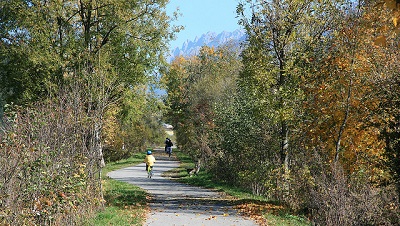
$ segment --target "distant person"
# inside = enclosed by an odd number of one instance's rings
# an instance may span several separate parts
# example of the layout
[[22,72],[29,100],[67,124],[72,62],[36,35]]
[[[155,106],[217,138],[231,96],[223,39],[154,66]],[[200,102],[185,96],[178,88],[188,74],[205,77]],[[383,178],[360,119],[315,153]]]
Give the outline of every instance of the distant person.
[[154,164],[156,161],[155,157],[152,155],[152,151],[151,150],[147,150],[147,154],[144,160],[144,161],[146,164],[146,171],[149,171],[149,166],[150,168],[151,169],[152,169],[154,165]]
[[173,144],[171,140],[172,139],[166,138],[165,145],[165,151],[169,156],[170,158],[172,153],[172,148]]
[[167,153],[167,143],[168,143],[170,139],[167,137],[164,143],[165,143],[165,153]]

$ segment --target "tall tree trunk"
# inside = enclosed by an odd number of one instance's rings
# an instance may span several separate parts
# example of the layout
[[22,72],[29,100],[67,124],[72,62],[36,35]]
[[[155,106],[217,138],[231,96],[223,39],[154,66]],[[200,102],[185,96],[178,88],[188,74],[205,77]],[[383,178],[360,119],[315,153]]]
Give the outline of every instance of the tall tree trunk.
[[[289,139],[288,134],[289,136],[289,131],[288,124],[284,116],[281,116],[281,130],[280,137],[281,141],[280,148],[281,146],[280,152],[281,162],[284,168],[284,172],[285,176],[288,173],[289,169]],[[287,76],[285,72],[285,54],[283,49],[278,52],[279,68],[280,69],[279,73],[279,77],[278,88],[284,87],[286,83],[287,78],[285,77]],[[280,110],[282,110],[286,104],[286,100],[281,96],[280,95],[279,100]]]
[[[283,168],[282,177],[282,186],[281,188],[283,192],[282,194],[284,199],[289,196],[289,182],[288,178],[289,174],[289,128],[287,120],[284,115],[280,115],[280,144],[280,160]],[[279,68],[279,74],[278,89],[284,88],[287,82],[287,75],[285,71],[286,61],[285,57],[285,53],[283,49],[278,52]],[[286,106],[286,102],[285,97],[281,96],[284,95],[280,93],[279,100],[279,110],[283,110]]]
[[105,161],[104,161],[102,145],[101,138],[101,127],[100,123],[96,123],[95,128],[95,144],[94,144],[96,148],[94,149],[97,150],[98,162],[100,168],[103,168],[105,165]]
[[289,152],[288,154],[289,148],[289,136],[288,138],[289,131],[287,123],[284,121],[282,121],[281,126],[281,148],[280,152],[281,156],[281,161],[283,165],[285,172],[285,174],[288,173],[289,169]]
[[350,105],[352,92],[352,79],[350,78],[349,84],[346,101],[346,107],[344,117],[338,133],[338,138],[337,136],[335,147],[336,145],[335,152],[335,157],[334,162],[337,163],[339,159],[340,150],[341,146],[341,141],[347,122],[350,112]]

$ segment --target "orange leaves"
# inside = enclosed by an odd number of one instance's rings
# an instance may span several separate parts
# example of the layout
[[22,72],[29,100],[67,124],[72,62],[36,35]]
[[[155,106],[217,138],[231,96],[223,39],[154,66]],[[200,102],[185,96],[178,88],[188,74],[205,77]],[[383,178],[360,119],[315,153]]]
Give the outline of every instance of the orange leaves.
[[35,201],[34,204],[34,210],[37,211],[42,211],[47,207],[49,207],[53,205],[53,201],[51,200],[47,197],[41,197]]
[[[371,113],[372,109],[376,108],[378,100],[373,97],[374,88],[373,78],[371,73],[374,69],[371,63],[374,57],[375,50],[367,47],[370,45],[361,41],[366,37],[364,33],[355,31],[348,31],[358,34],[354,36],[346,34],[346,37],[353,37],[350,41],[346,38],[337,40],[335,48],[337,52],[325,58],[325,64],[314,73],[307,79],[309,86],[305,87],[306,91],[311,96],[309,100],[305,105],[312,119],[307,127],[307,147],[318,147],[322,155],[329,159],[333,159],[334,157],[340,129],[346,117],[347,106],[349,110],[348,117],[341,137],[340,152],[340,158],[345,164],[347,170],[351,172],[368,163],[365,158],[373,159],[383,151],[382,146],[379,140],[377,131],[369,128]],[[385,45],[386,39],[378,40],[378,44]],[[357,46],[349,45],[355,42],[360,42]],[[350,89],[350,97],[347,101],[347,99]],[[367,168],[374,168],[369,164]]]
[[343,70],[349,67],[350,63],[350,59],[348,58],[336,58],[334,62],[337,67],[341,70]]
[[243,203],[245,204],[241,204],[235,207],[236,208],[241,212],[243,213],[249,217],[256,220],[260,223],[266,223],[266,219],[264,219],[262,218],[264,210],[264,206],[255,204],[253,203]]
[[210,217],[205,219],[206,220],[214,220],[218,217],[213,215],[211,216]]
[[396,0],[385,0],[385,3],[386,7],[392,10],[394,10],[398,9],[399,5]]
[[[394,41],[396,37],[400,32],[400,5],[397,0],[385,0],[384,3],[377,4],[378,8],[374,8],[379,10],[379,8],[384,9],[388,9],[392,12],[388,12],[385,10],[379,11],[379,17],[374,17],[373,23],[380,24],[384,24],[380,26],[382,27],[378,27],[376,31],[380,34],[374,38],[373,44],[377,46],[383,47],[387,47],[389,40]],[[375,10],[368,13],[371,15],[376,14]]]
[[[393,14],[392,21],[395,28],[394,29],[395,36],[399,36],[400,34],[400,11],[395,11],[397,12]],[[398,45],[398,48],[400,48],[400,42]]]
[[382,36],[378,36],[374,41],[374,44],[378,46],[385,47],[387,46],[387,40],[385,36],[384,35],[380,35]]
[[261,225],[268,225],[268,221],[267,220],[264,216],[264,214],[269,213],[274,214],[278,214],[286,209],[283,206],[270,204],[271,203],[244,203],[234,207],[244,214],[258,222]]
[[[310,137],[308,147],[317,146],[321,150],[321,154],[332,159],[335,152],[335,146],[340,138],[340,157],[349,172],[361,167],[372,168],[376,167],[366,160],[375,158],[384,151],[378,137],[379,133],[371,128],[371,115],[379,100],[375,99],[374,93],[377,88],[374,83],[375,77],[375,72],[377,65],[374,61],[383,57],[385,52],[379,48],[370,48],[370,40],[373,35],[378,34],[373,43],[377,46],[386,47],[392,45],[392,36],[389,35],[393,28],[371,11],[366,13],[365,17],[353,23],[359,25],[344,28],[332,46],[334,45],[332,56],[326,58],[326,64],[310,78],[314,83],[306,93],[314,94],[307,106],[312,116],[313,120],[308,127],[309,131],[308,136]],[[398,26],[400,21],[393,18],[394,25]],[[345,124],[344,130],[341,129],[344,122]],[[344,117],[348,112],[348,118]]]

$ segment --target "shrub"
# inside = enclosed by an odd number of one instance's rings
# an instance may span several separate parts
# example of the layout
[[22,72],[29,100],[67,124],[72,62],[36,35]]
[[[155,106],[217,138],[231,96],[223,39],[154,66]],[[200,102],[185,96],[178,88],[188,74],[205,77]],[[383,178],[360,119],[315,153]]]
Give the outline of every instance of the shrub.
[[21,225],[31,224],[36,225],[73,225],[77,224],[94,210],[100,207],[102,203],[99,154],[94,140],[94,119],[88,116],[82,103],[78,99],[62,95],[56,100],[49,100],[45,103],[25,108],[11,108],[6,112],[0,134],[0,224]]
[[311,211],[312,219],[317,225],[395,225],[400,221],[399,214],[398,205],[395,194],[386,188],[375,186],[370,183],[366,174],[361,171],[350,175],[346,175],[339,163],[331,166],[330,171],[315,173],[313,174],[315,185],[310,187],[309,200],[309,207]]

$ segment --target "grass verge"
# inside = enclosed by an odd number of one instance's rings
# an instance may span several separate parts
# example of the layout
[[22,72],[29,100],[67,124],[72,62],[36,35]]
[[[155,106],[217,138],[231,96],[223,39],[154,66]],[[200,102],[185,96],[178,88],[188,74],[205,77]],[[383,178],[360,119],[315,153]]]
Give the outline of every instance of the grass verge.
[[138,164],[142,162],[146,154],[139,153],[128,159],[110,163],[103,169],[103,178],[102,178],[105,203],[105,207],[103,211],[97,213],[97,215],[92,219],[88,219],[87,225],[111,225],[116,226],[139,225],[143,225],[148,207],[147,204],[148,198],[146,192],[138,187],[127,183],[114,180],[106,176],[108,172]]
[[[186,155],[178,150],[174,150],[174,153],[181,162],[180,167],[166,173],[164,175],[173,178],[181,182],[217,190],[228,195],[231,200],[236,204],[236,208],[244,214],[254,219],[262,224],[277,226],[285,226],[292,225],[307,226],[311,224],[308,221],[300,216],[296,216],[279,204],[267,200],[263,197],[253,195],[249,192],[215,181],[210,174],[202,171],[197,176],[189,177],[187,173],[186,169],[195,167],[192,160]],[[100,212],[92,219],[88,220],[87,225],[113,225],[117,226],[136,225],[143,225],[148,208],[147,204],[148,198],[145,191],[133,185],[115,180],[111,179],[106,176],[108,172],[119,169],[138,164],[143,161],[145,154],[140,153],[128,159],[108,164],[103,170],[103,186],[105,202],[106,202],[104,210]]]
[[271,201],[262,196],[258,196],[254,195],[249,192],[227,184],[219,182],[213,179],[213,176],[204,171],[200,171],[198,175],[196,176],[189,177],[186,169],[194,168],[194,164],[190,158],[179,150],[174,150],[174,153],[181,162],[180,167],[166,173],[164,175],[170,177],[184,183],[216,190],[225,193],[235,203],[236,207],[239,211],[260,223],[261,225],[284,226],[289,226],[293,225],[300,226],[308,226],[312,224],[304,217],[295,215],[288,209],[276,202]]

